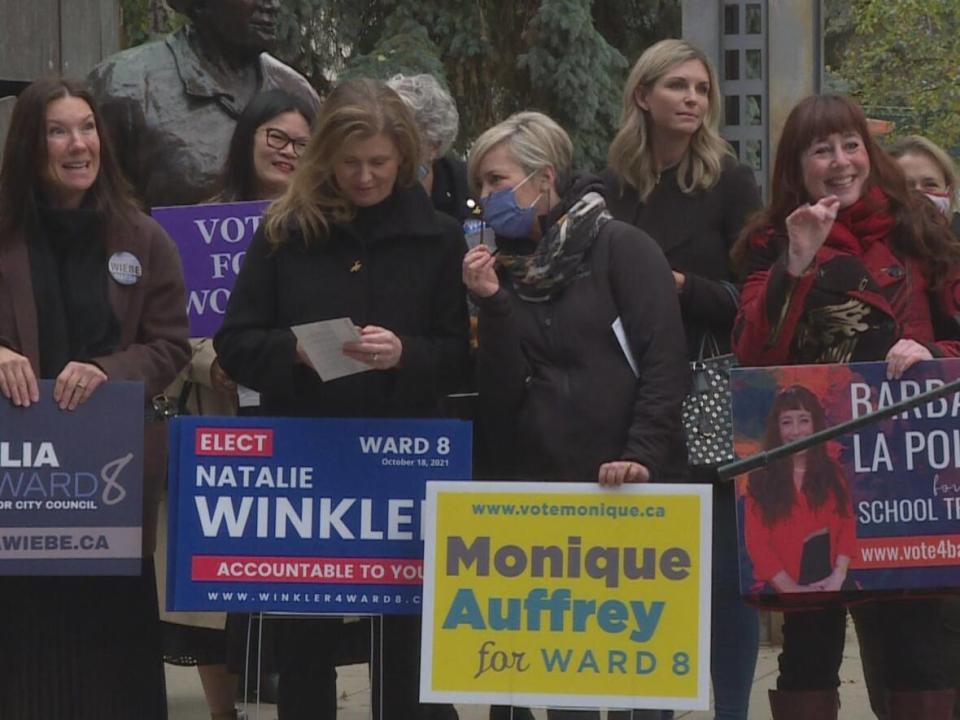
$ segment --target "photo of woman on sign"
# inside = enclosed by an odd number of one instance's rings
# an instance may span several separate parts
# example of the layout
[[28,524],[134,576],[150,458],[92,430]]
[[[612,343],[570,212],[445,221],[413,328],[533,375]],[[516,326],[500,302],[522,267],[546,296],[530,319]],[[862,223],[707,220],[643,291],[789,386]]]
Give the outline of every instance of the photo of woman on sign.
[[[745,539],[755,576],[754,592],[770,585],[777,593],[836,592],[844,587],[850,560],[856,548],[856,524],[847,487],[840,466],[828,455],[826,444],[820,444],[771,463],[766,469],[752,473],[749,479],[744,518]],[[826,426],[824,411],[815,395],[805,387],[794,385],[777,392],[766,425],[765,449],[769,449],[808,437]]]

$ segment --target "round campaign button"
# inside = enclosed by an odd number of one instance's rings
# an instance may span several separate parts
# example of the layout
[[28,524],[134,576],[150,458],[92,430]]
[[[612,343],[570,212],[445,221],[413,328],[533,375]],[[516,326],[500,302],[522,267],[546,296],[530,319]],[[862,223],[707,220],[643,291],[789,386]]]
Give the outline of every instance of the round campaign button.
[[142,275],[142,267],[140,262],[136,256],[129,252],[116,252],[108,259],[108,266],[109,272],[115,281],[123,285],[132,285],[136,283]]

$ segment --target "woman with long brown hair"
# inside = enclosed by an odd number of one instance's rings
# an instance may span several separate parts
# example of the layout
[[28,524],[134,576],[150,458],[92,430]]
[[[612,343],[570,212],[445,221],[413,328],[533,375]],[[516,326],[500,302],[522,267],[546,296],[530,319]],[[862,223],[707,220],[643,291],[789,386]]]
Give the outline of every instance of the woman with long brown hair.
[[[839,466],[828,454],[826,445],[820,444],[771,463],[765,470],[751,474],[744,514],[745,539],[757,586],[768,584],[778,593],[793,593],[813,591],[837,592],[844,586],[850,561],[855,550],[856,530],[849,494]],[[790,386],[777,393],[769,412],[764,447],[771,449],[809,436],[827,427],[824,411],[816,396],[804,386]]]
[[[87,88],[76,82],[50,78],[34,82],[20,94],[11,119],[0,176],[0,395],[23,408],[40,400],[38,379],[54,379],[53,401],[66,412],[89,400],[106,380],[143,381],[146,409],[187,363],[189,352],[184,281],[176,247],[156,222],[138,210],[103,130],[99,111]],[[141,575],[133,577],[0,577],[0,716],[6,720],[137,718],[159,720],[167,718],[153,559],[157,509],[165,471],[165,426],[150,413],[145,426],[143,555]],[[136,272],[118,273],[108,260],[120,257]],[[104,433],[110,433],[109,418],[104,418]]]
[[[956,325],[960,263],[960,251],[941,213],[926,199],[909,189],[901,168],[872,140],[861,108],[849,98],[825,94],[800,101],[787,118],[776,155],[770,203],[747,228],[734,250],[747,276],[733,336],[735,353],[744,365],[768,365],[886,361],[890,379],[899,379],[915,362],[936,357],[960,357],[960,343],[943,330]],[[892,661],[883,680],[888,694],[888,718],[951,718],[954,698],[941,661],[940,601],[933,599],[876,600],[875,611],[882,615],[876,640],[889,649]],[[836,718],[846,609],[835,603],[823,609],[787,613],[777,690],[770,692],[774,718]]]

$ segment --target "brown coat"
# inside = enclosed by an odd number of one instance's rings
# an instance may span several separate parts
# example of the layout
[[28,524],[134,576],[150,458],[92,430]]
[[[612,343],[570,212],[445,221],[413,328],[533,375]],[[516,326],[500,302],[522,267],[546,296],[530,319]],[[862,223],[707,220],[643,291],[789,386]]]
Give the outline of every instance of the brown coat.
[[[142,213],[132,213],[108,225],[105,242],[107,257],[119,252],[131,252],[141,263],[141,276],[135,284],[124,285],[109,279],[109,297],[120,326],[120,349],[113,354],[92,359],[112,380],[142,380],[145,385],[145,403],[165,389],[190,358],[184,282],[179,255],[175,245],[156,222]],[[39,337],[26,238],[21,232],[0,240],[0,343],[26,356],[39,377]],[[165,477],[166,457],[165,423],[147,421],[145,436],[144,477],[144,554],[149,556],[154,550],[158,504]]]

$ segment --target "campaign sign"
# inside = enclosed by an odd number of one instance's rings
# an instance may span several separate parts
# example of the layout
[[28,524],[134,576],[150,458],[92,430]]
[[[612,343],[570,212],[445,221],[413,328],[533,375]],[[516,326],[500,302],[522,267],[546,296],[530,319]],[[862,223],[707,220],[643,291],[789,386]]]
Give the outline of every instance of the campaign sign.
[[709,486],[642,484],[610,489],[587,483],[506,482],[472,483],[429,482],[428,487],[420,698],[425,701],[564,707],[659,708],[706,711],[709,701],[712,494]]
[[54,380],[40,380],[40,401],[23,409],[0,397],[0,575],[138,575],[141,568],[141,546],[144,418],[144,391],[142,382],[107,381],[73,411],[60,410],[53,400]]
[[[804,602],[811,592],[843,592],[917,590],[960,586],[960,396],[954,394],[880,421],[739,478],[739,516],[741,532],[741,587],[744,594],[755,596],[790,595]],[[735,369],[731,377],[736,452],[741,458],[870,413],[955,380],[960,374],[960,360],[935,360],[918,363],[899,380],[887,380],[886,363]]]
[[175,610],[266,611],[306,613],[372,614],[419,614],[422,588],[422,529],[426,480],[471,478],[471,424],[449,420],[238,418],[180,417],[172,422],[169,488],[168,608]]
[[178,246],[182,262],[188,298],[188,311],[191,337],[212,337],[220,327],[230,294],[247,248],[269,203],[265,201],[163,207],[153,208],[152,214]]

